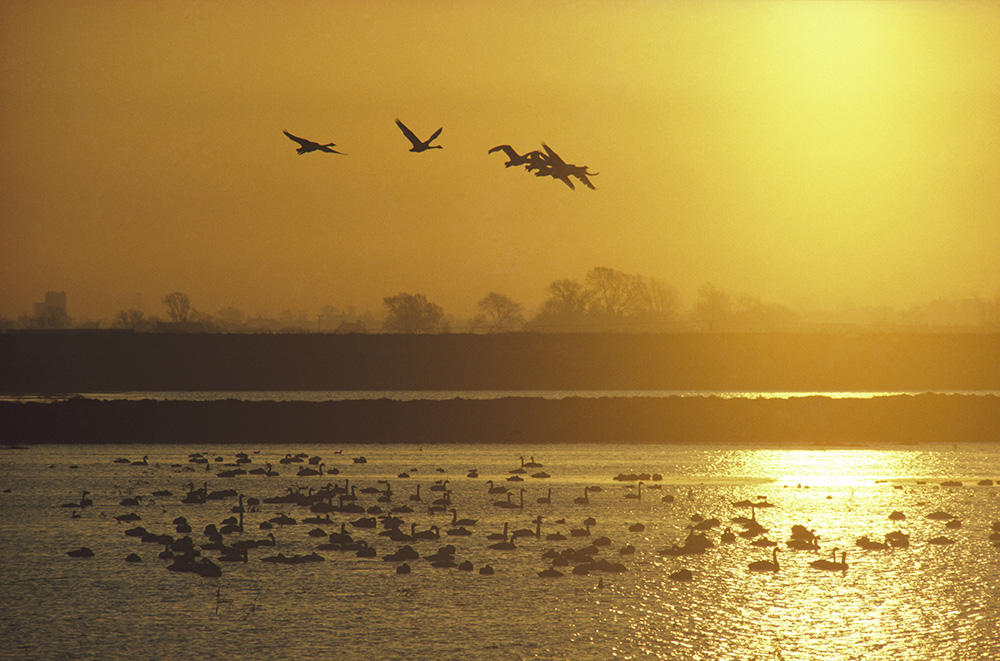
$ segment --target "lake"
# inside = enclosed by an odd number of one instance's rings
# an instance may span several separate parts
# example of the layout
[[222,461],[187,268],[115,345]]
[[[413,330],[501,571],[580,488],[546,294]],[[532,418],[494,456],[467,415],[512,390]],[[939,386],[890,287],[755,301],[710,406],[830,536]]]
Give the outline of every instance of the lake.
[[[991,537],[1000,517],[1000,449],[980,443],[785,450],[693,446],[607,445],[284,445],[43,445],[0,452],[1,657],[13,659],[85,658],[450,659],[1000,659],[1000,553]],[[180,539],[173,520],[186,516],[195,545],[207,544],[206,525],[221,527],[240,505],[235,494],[195,505],[181,502],[187,492],[201,487],[260,499],[260,507],[245,507],[243,530],[224,535],[224,546],[251,539],[276,542],[248,550],[246,563],[218,561],[220,550],[201,550],[222,569],[218,578],[168,571],[163,545],[124,535],[135,526]],[[317,514],[302,504],[265,502],[292,492],[306,495],[333,488],[355,493],[355,501],[330,498],[334,510]],[[375,507],[402,519],[402,533],[438,531],[439,538],[397,543],[387,538]],[[375,549],[376,557],[359,557],[351,550],[319,550],[343,525],[347,534]],[[855,545],[861,535],[879,541],[895,530],[909,536],[909,547],[868,550]],[[692,526],[715,516],[721,525],[706,527],[704,553],[673,554],[691,540]],[[453,535],[452,513],[428,511],[445,493],[457,517],[475,519],[467,535]],[[847,571],[819,571],[809,565],[836,549],[847,551]],[[818,549],[796,550],[787,545],[796,524],[818,534]],[[473,570],[434,566],[426,557],[450,543],[455,563],[470,562]],[[403,575],[385,557],[407,544],[420,555]],[[514,550],[491,548],[506,526],[541,533],[517,538]],[[778,572],[753,572],[748,564],[772,558],[772,547],[753,544],[763,538],[777,543]],[[764,532],[726,542],[722,531],[745,532],[736,517],[753,518]],[[297,475],[307,463],[280,463],[298,453],[318,459],[324,475]],[[324,561],[300,564],[264,562],[280,553],[285,556],[318,554]],[[218,475],[266,466],[280,475]],[[85,546],[95,552],[91,558],[70,558],[66,552]],[[297,523],[260,528],[283,513]],[[691,570],[690,582],[669,578],[680,569]],[[572,536],[592,516],[589,536]],[[61,507],[78,503],[84,489],[92,506]],[[114,517],[132,513],[140,520],[120,523]],[[642,483],[614,479],[644,473]],[[376,516],[376,529],[354,524]],[[553,566],[552,551],[571,561]],[[554,569],[563,576],[544,578],[538,572]],[[532,460],[543,465],[511,473]],[[750,510],[739,501],[770,505]],[[140,495],[137,505],[119,504]],[[142,562],[124,561],[133,552]]]

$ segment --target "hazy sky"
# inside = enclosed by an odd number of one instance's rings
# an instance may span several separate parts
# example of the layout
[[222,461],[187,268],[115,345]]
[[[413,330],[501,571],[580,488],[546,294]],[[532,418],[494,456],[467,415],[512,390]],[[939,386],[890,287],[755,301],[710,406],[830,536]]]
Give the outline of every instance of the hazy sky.
[[[488,291],[502,292],[532,308],[555,278],[582,278],[594,265],[655,276],[677,286],[688,300],[703,283],[789,305],[908,305],[944,296],[993,296],[1000,292],[1000,4],[963,2],[543,2],[197,1],[5,0],[0,9],[0,316],[26,315],[47,290],[66,290],[71,317],[107,318],[140,302],[147,314],[165,314],[159,299],[172,290],[188,293],[195,308],[211,314],[231,304],[250,314],[351,306],[381,312],[383,296],[421,292],[452,314],[467,315]],[[596,192],[503,166],[506,158],[487,149],[505,142],[524,152],[545,141],[570,162],[591,166]],[[415,154],[393,122],[398,117],[424,138],[442,125],[441,149]],[[336,146],[348,156],[313,153],[300,156],[281,130]]]

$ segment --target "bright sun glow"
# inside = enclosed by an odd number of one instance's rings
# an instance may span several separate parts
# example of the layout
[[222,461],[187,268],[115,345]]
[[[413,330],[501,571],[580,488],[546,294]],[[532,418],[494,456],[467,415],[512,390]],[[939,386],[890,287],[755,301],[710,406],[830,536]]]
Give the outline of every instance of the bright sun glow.
[[875,481],[884,477],[887,469],[886,462],[892,457],[889,453],[882,451],[858,450],[783,450],[779,451],[761,451],[754,454],[755,459],[754,474],[774,476],[776,483],[786,486],[807,488],[826,487],[850,487],[871,486]]
[[[498,290],[534,311],[556,279],[580,279],[596,265],[657,277],[691,300],[705,283],[799,309],[889,305],[900,309],[954,295],[994,296],[1000,283],[999,162],[997,11],[993,3],[811,2],[703,3],[393,3],[258,3],[238,10],[224,2],[97,3],[83,11],[70,2],[0,3],[0,37],[5,54],[0,72],[0,128],[7,137],[0,181],[0,245],[17,246],[0,259],[0,316],[18,317],[47,290],[67,290],[74,315],[107,318],[128,307],[160,314],[159,297],[176,290],[188,293],[195,308],[208,314],[231,306],[251,315],[335,307],[379,311],[383,297],[416,290],[456,316],[469,315],[482,295]],[[570,161],[591,166],[597,190],[570,190],[557,181],[527,176],[487,150],[498,143],[539,150],[543,141]],[[440,152],[412,154],[393,122],[397,116],[425,135],[443,126]],[[348,156],[297,156],[281,130],[336,143]]]

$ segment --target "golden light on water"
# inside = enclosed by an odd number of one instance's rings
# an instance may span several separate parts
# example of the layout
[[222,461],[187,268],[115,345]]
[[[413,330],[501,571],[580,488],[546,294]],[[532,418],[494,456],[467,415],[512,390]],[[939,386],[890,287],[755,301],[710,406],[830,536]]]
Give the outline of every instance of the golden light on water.
[[[747,508],[732,507],[738,499],[770,504],[757,510],[754,518],[767,530],[753,540],[765,539],[777,545],[780,570],[774,573],[749,572],[748,563],[771,558],[773,546],[756,546],[739,537],[729,545],[712,536],[715,546],[703,554],[661,558],[634,626],[635,637],[651,650],[666,646],[685,651],[674,659],[792,659],[845,658],[892,659],[983,658],[965,649],[955,633],[962,630],[970,640],[991,641],[976,619],[968,617],[969,609],[989,609],[993,598],[966,584],[960,572],[997,565],[996,554],[986,543],[937,546],[927,541],[945,534],[960,540],[964,533],[925,516],[932,511],[946,509],[960,515],[971,535],[983,537],[991,516],[984,509],[996,495],[992,490],[948,490],[938,485],[942,478],[959,472],[966,461],[982,461],[982,455],[942,454],[911,450],[831,449],[738,451],[712,463],[715,481],[703,483],[689,498],[679,497],[671,522],[676,540],[684,539],[692,513],[717,516],[734,531],[743,530],[729,518],[750,513]],[[860,548],[855,541],[863,535],[880,542],[892,530],[910,535],[911,547],[877,551]],[[797,550],[785,544],[794,525],[802,525],[819,536],[819,549]],[[848,570],[831,572],[811,568],[810,563],[834,552],[846,552]],[[713,600],[712,611],[693,613],[686,606],[691,598]],[[667,577],[682,566],[695,575],[693,583],[680,583]],[[687,634],[691,631],[716,631],[711,642]],[[887,518],[895,510],[907,514],[901,522]]]
[[898,467],[887,463],[886,452],[869,450],[832,449],[828,450],[796,450],[760,451],[752,453],[754,463],[749,469],[760,474],[773,476],[776,483],[785,486],[812,488],[817,487],[850,487],[871,486],[878,480],[898,472]]
[[[479,520],[472,535],[423,541],[417,550],[424,555],[447,541],[456,547],[458,558],[497,568],[493,577],[432,567],[423,559],[412,562],[412,573],[401,577],[384,557],[399,547],[375,531],[352,527],[351,534],[378,547],[378,558],[318,548],[306,525],[274,527],[277,546],[253,549],[249,562],[227,564],[218,583],[170,575],[156,556],[161,548],[122,534],[122,525],[89,510],[75,520],[59,505],[86,484],[99,507],[113,513],[124,493],[147,493],[161,485],[175,488],[192,477],[182,469],[194,445],[149,445],[150,466],[116,464],[115,457],[136,453],[135,446],[49,446],[5,456],[10,493],[0,500],[5,516],[0,518],[11,547],[3,579],[11,598],[15,641],[57,654],[64,640],[53,627],[77,633],[105,657],[121,656],[123,631],[140,653],[188,658],[193,648],[222,658],[234,648],[223,632],[239,626],[242,649],[272,649],[278,644],[307,657],[321,644],[349,650],[349,658],[481,658],[666,659],[670,661],[864,659],[972,660],[996,658],[998,554],[988,537],[1000,490],[974,484],[979,475],[997,475],[998,452],[969,444],[955,449],[789,451],[656,447],[623,443],[612,446],[537,445],[531,451],[558,480],[521,482],[529,490],[524,511],[492,507],[483,478],[501,480],[517,462],[508,445],[343,446],[342,469],[358,487],[389,479],[404,503],[416,484],[430,487],[449,477],[459,511]],[[183,512],[195,529],[230,515],[234,499],[189,506],[165,496],[138,508],[147,530],[172,531],[174,517]],[[560,565],[561,578],[540,578],[539,571],[556,567],[547,552],[581,548],[601,535],[614,540],[597,555],[627,568],[625,572],[578,575]],[[271,462],[285,473],[273,478],[242,476],[224,483],[255,494],[278,494],[307,480],[279,464],[290,445],[248,446],[254,465]],[[576,528],[588,514],[597,520],[591,540],[518,538],[517,550],[491,551],[486,534],[523,526],[537,515],[543,518],[542,534]],[[722,520],[706,534],[715,544],[702,554],[671,556],[660,551],[690,534],[695,514]],[[723,529],[743,530],[732,518],[750,513],[736,502],[765,500],[773,506],[755,512],[763,534],[723,542]],[[647,482],[641,499],[624,497],[637,489],[609,477],[630,465],[663,470],[663,480]],[[292,505],[263,503],[260,512],[246,512],[249,527],[239,538],[261,538],[256,524],[287,508],[304,523],[308,512]],[[854,544],[862,534],[880,540],[896,529],[910,536],[910,547],[868,551]],[[208,612],[209,618],[182,638],[150,639],[149,627],[166,622],[178,626]],[[280,550],[286,554],[321,553],[327,562],[279,568],[261,560]],[[819,549],[791,549],[785,544],[795,524],[819,534]],[[809,565],[837,549],[847,550],[848,571],[820,571]],[[772,548],[753,544],[764,537],[778,546],[779,572],[750,572],[749,564],[772,556]],[[72,542],[94,548],[95,561],[83,565],[60,552]],[[423,530],[448,520],[414,509],[406,518]],[[926,515],[942,509],[962,518],[958,529]],[[336,463],[327,444],[297,448]],[[602,485],[584,506],[572,500],[594,483]],[[949,489],[937,483],[950,476],[966,479],[968,487]],[[361,505],[375,504],[378,490],[357,493]],[[682,567],[694,575],[687,583],[669,578]],[[812,480],[809,489],[783,483],[798,476]],[[929,542],[944,533],[956,541],[945,547]],[[134,551],[145,560],[130,567],[122,559]],[[403,466],[416,469],[405,482],[394,475]],[[349,458],[364,453],[369,462],[355,469]],[[471,464],[483,472],[478,480],[464,476]],[[359,514],[332,513],[335,524]],[[37,596],[40,579],[47,587],[47,602]],[[551,503],[535,501],[551,485]],[[905,512],[906,520],[888,520],[895,510]],[[625,542],[634,546],[634,554],[618,553]],[[836,482],[838,472],[857,481]],[[230,447],[212,450],[232,457]]]
[[[47,289],[67,290],[72,316],[105,320],[130,307],[159,314],[162,294],[181,290],[206,315],[231,306],[257,318],[329,306],[379,311],[384,296],[416,290],[455,316],[467,316],[486,292],[500,291],[532,310],[542,305],[548,284],[602,266],[659,278],[690,299],[704,283],[797,308],[907,306],[944,297],[992,297],[1000,286],[1000,39],[997,3],[813,2],[412,2],[93,2],[0,2],[0,283],[0,322],[22,315]],[[190,516],[194,535],[234,514],[236,489],[263,501],[231,540],[262,542],[263,525],[286,509],[301,519],[319,513],[275,497],[320,490],[328,476],[223,476],[234,496],[188,506],[179,495],[203,480],[191,474],[190,453],[231,458],[235,449],[177,436],[164,446],[41,446],[4,453],[0,502],[4,651],[29,656],[224,658],[258,649],[303,658],[335,650],[345,658],[651,658],[687,660],[1000,659],[1000,557],[989,537],[1000,490],[976,481],[1000,475],[1000,457],[978,448],[876,450],[805,424],[791,431],[806,450],[750,450],[722,435],[703,445],[639,445],[625,432],[593,445],[525,434],[492,446],[466,433],[443,434],[428,420],[425,445],[374,445],[324,425],[324,444],[297,448],[341,467],[370,515],[394,485],[412,532],[445,529],[422,543],[412,574],[400,575],[383,559],[398,548],[344,507],[314,525],[350,531],[379,557],[320,547],[304,526],[282,526],[213,582],[169,573],[155,546],[122,534],[123,495],[147,495],[137,512],[150,531],[179,534],[175,516]],[[489,147],[539,148],[542,142],[601,173],[592,192],[507,169]],[[610,539],[597,553],[626,571],[539,576],[556,566],[548,551],[584,548],[599,536]],[[537,454],[553,478],[522,480],[518,509],[486,490],[485,480],[506,484],[518,452]],[[446,516],[422,506],[438,485],[478,527],[465,536],[448,536]],[[446,542],[488,576],[428,566],[425,554]],[[251,452],[255,465],[279,464],[296,435],[279,429]],[[441,151],[413,155],[392,121],[398,117],[424,137],[442,126]],[[336,144],[347,156],[297,155],[282,130]],[[711,549],[691,556],[666,554],[712,517]],[[705,393],[723,399],[823,396],[858,400],[893,393]],[[895,531],[911,536],[910,548],[858,548],[861,535],[881,541]],[[739,516],[753,516],[763,534],[721,540]],[[277,568],[263,558],[322,553],[323,563]],[[787,544],[794,525],[814,531],[820,548],[794,549]],[[490,538],[508,527],[530,531],[514,548],[495,548]],[[846,549],[847,571],[817,571],[811,562]],[[662,476],[639,487],[611,477],[638,469]],[[64,554],[72,545],[94,545],[95,561],[82,565]],[[84,488],[97,504],[76,519],[62,506],[83,502]],[[780,571],[750,571],[777,547]],[[138,424],[101,441],[141,442]],[[795,365],[801,378],[818,371],[814,353]],[[959,516],[957,527],[927,516],[938,509]],[[593,537],[573,534],[586,518],[595,518]],[[694,575],[689,583],[669,578],[682,567]],[[958,475],[967,485],[952,489],[941,484]]]

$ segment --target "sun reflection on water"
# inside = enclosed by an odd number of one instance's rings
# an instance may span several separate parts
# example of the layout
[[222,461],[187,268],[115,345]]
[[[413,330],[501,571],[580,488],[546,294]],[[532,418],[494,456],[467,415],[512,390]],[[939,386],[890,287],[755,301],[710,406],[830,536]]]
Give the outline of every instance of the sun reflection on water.
[[832,449],[828,450],[765,450],[744,453],[747,472],[763,476],[768,476],[779,485],[819,487],[850,487],[871,486],[877,481],[900,473],[898,462],[906,462],[905,453],[854,449]]
[[[692,515],[717,517],[738,531],[731,518],[749,511],[736,509],[736,502],[755,502],[754,518],[766,529],[761,537],[777,545],[780,568],[775,574],[750,572],[748,563],[771,558],[772,547],[755,547],[742,538],[725,545],[713,534],[714,546],[704,554],[656,558],[631,618],[623,608],[619,619],[630,623],[636,645],[643,652],[660,649],[662,658],[691,659],[985,659],[997,651],[995,635],[986,633],[971,614],[989,611],[991,598],[964,578],[972,568],[998,567],[997,555],[986,546],[970,542],[940,548],[927,541],[947,531],[943,522],[929,520],[926,515],[935,510],[965,511],[967,529],[983,531],[989,527],[988,503],[994,492],[942,488],[939,482],[923,480],[920,476],[948,476],[969,459],[960,452],[933,455],[912,450],[837,449],[724,451],[705,460],[712,468],[685,498],[682,490],[673,514],[674,538],[679,540]],[[879,540],[896,529],[912,537],[912,547],[873,551],[857,547],[856,540],[863,535]],[[818,550],[795,550],[786,544],[794,525],[802,525],[819,536]],[[813,569],[810,563],[835,549],[847,552],[848,570],[832,572]],[[692,570],[696,580],[681,584],[666,577],[680,567]],[[888,518],[894,510],[906,510],[908,518],[899,522]],[[628,646],[621,645],[622,658],[643,658],[643,653],[628,655]],[[663,657],[663,649],[674,650],[673,656]]]
[[[367,453],[365,466],[346,464],[353,484],[391,478],[399,499],[409,503],[414,486],[449,477],[459,513],[480,520],[473,536],[421,542],[422,555],[445,543],[457,545],[460,557],[497,567],[495,577],[436,568],[421,559],[404,578],[382,559],[395,546],[371,531],[351,530],[379,547],[380,557],[364,559],[331,551],[320,564],[280,568],[261,561],[262,549],[248,562],[226,567],[222,582],[223,614],[242,619],[251,605],[260,606],[241,626],[244,649],[287,651],[286,657],[311,658],[334,647],[346,658],[635,659],[717,660],[910,659],[1000,659],[1000,554],[989,539],[1000,498],[1000,488],[976,485],[979,478],[1000,475],[1000,450],[970,445],[928,451],[859,449],[755,450],[733,448],[623,446],[537,446],[532,449],[554,478],[521,482],[528,491],[523,511],[494,508],[483,478],[501,479],[512,463],[509,446],[344,447],[344,457]],[[152,548],[124,535],[120,524],[93,514],[73,521],[58,504],[88,486],[110,514],[119,511],[119,486],[143,494],[161,485],[180,490],[192,474],[172,467],[196,447],[148,447],[157,464],[147,468],[121,467],[111,460],[136,448],[61,446],[7,455],[4,475],[13,488],[0,502],[6,571],[0,573],[20,630],[17,639],[50,652],[87,632],[95,649],[114,659],[123,627],[141,656],[178,656],[199,644],[203,656],[227,658],[229,638],[218,628],[225,617],[203,618],[217,606],[216,585],[167,573]],[[575,575],[543,580],[537,573],[552,565],[543,552],[586,546],[583,539],[522,538],[515,552],[488,551],[486,533],[525,526],[538,514],[544,518],[543,534],[576,528],[587,515],[596,518],[595,534],[614,540],[599,556],[628,566],[624,574]],[[179,512],[201,526],[228,516],[233,501],[187,506],[172,497],[139,507],[145,527],[163,531]],[[698,517],[721,521],[704,533],[714,544],[702,554],[676,556],[660,553],[690,535]],[[230,482],[256,495],[276,494],[304,481],[289,472],[276,478],[238,478]],[[283,552],[305,553],[317,544],[300,525],[275,530]],[[879,541],[896,529],[910,536],[911,547],[872,551],[855,546],[862,534]],[[646,482],[640,500],[635,485],[611,477],[638,467],[663,472],[663,479]],[[740,533],[735,516],[753,517],[766,530],[756,538],[721,539],[726,526]],[[847,572],[818,571],[809,564],[836,549],[847,550]],[[146,631],[183,622],[188,642],[147,641]],[[796,524],[819,535],[819,549],[796,550],[786,545]],[[778,546],[779,572],[755,573],[747,565],[771,557],[772,548],[752,544],[764,537]],[[71,543],[92,545],[100,562],[79,564],[60,553]],[[258,539],[257,524],[289,506],[271,505],[249,515]],[[420,511],[407,516],[422,528],[448,519]],[[926,516],[941,509],[961,518],[960,529]],[[257,463],[285,455],[286,446],[262,447]],[[134,550],[146,556],[144,564],[128,565],[121,558]],[[586,485],[596,485],[586,505],[573,502]],[[693,572],[689,583],[669,578],[682,567]],[[29,609],[45,591],[46,615]],[[418,469],[406,481],[392,478],[403,467]],[[956,542],[939,547],[928,540],[946,534]],[[116,585],[115,598],[94,599],[109,585]],[[940,482],[957,477],[966,486],[951,489]],[[470,465],[476,465],[485,478],[465,477]],[[635,546],[635,555],[618,555],[625,543]],[[551,486],[552,502],[536,501]],[[96,615],[82,621],[79,612],[96,609]],[[888,518],[896,510],[907,513],[903,521]],[[374,505],[376,496],[361,494],[362,501]],[[74,471],[49,468],[79,463]],[[303,449],[328,454],[329,446]]]

